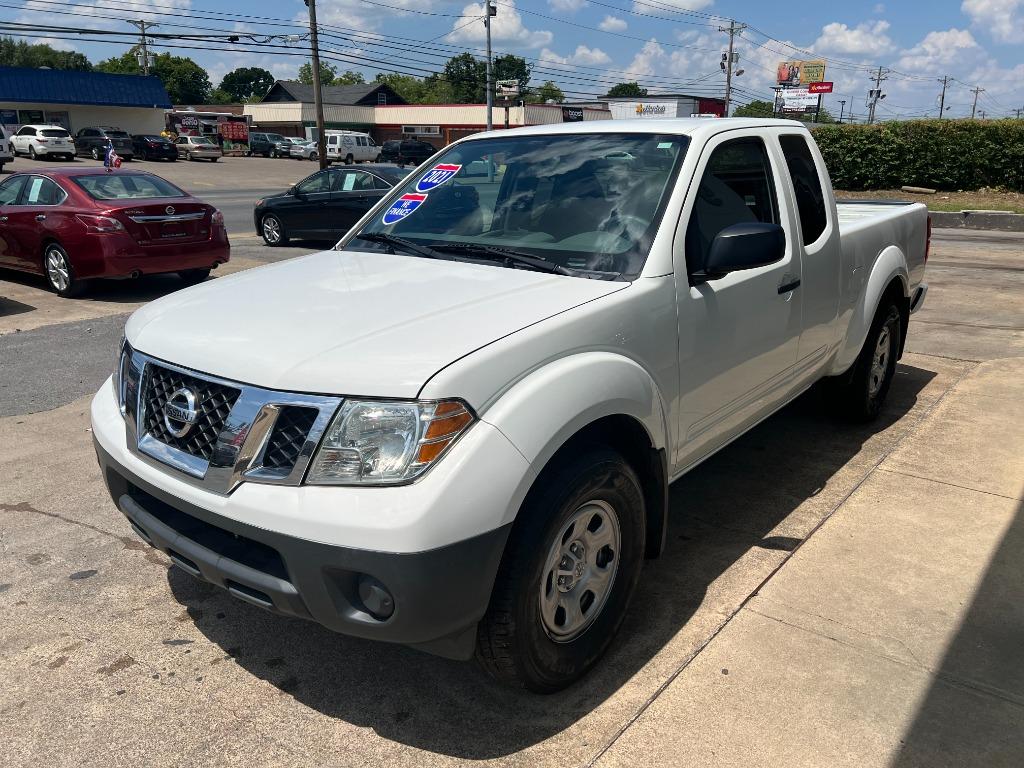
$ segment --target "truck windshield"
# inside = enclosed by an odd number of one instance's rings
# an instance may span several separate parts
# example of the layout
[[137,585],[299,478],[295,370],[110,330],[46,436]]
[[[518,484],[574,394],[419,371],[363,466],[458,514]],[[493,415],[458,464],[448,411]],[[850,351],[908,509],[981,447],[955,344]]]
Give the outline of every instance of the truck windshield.
[[600,279],[633,279],[641,271],[659,224],[688,143],[686,136],[649,134],[595,133],[501,137],[473,140],[452,147],[401,184],[377,217],[345,239],[338,247],[473,261],[520,269],[541,269]]

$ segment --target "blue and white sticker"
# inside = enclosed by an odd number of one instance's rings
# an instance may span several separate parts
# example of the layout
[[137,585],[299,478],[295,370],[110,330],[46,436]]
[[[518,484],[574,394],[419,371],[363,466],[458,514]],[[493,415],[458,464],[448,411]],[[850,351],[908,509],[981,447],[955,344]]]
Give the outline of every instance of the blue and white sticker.
[[390,225],[402,220],[417,210],[426,200],[428,196],[425,194],[407,193],[398,198],[386,211],[382,218],[383,224]]
[[418,181],[416,187],[416,192],[427,192],[443,184],[455,176],[462,167],[462,164],[438,164],[421,177]]

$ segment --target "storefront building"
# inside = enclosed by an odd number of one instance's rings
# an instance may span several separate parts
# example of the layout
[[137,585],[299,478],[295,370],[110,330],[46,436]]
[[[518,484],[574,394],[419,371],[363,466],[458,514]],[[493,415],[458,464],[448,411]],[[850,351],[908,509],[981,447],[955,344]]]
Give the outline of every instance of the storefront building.
[[160,79],[152,77],[77,71],[7,67],[0,67],[0,122],[8,136],[27,124],[58,124],[73,134],[85,127],[112,127],[124,130],[132,134],[161,133],[165,127],[164,111],[172,106]]

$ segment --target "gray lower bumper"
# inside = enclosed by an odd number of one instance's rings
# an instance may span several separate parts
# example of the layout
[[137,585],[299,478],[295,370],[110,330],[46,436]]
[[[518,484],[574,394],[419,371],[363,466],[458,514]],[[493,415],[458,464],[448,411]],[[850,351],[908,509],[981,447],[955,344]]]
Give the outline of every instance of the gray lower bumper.
[[[184,571],[227,590],[233,596],[276,613],[313,620],[334,631],[360,637],[400,643],[452,658],[470,658],[474,648],[476,623],[484,615],[510,526],[435,550],[405,555],[333,546],[291,537],[233,521],[177,499],[139,479],[117,463],[97,444],[97,455],[110,495],[141,538],[170,557]],[[389,618],[380,621],[368,613],[359,595],[358,582],[362,575],[370,575],[391,592],[395,610]]]

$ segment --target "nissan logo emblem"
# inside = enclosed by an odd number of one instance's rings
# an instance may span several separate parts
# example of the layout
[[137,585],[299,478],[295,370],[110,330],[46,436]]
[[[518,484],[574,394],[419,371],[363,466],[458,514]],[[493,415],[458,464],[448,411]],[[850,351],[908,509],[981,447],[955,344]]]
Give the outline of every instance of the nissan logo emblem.
[[165,212],[169,215],[173,215],[175,213],[175,209],[174,207],[169,205],[165,208]]
[[173,392],[163,408],[163,418],[164,424],[170,434],[177,438],[181,438],[187,435],[197,420],[198,413],[196,408],[197,400],[195,393],[187,388],[179,388]]

